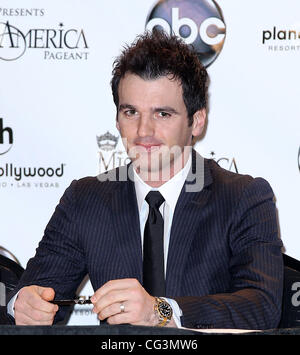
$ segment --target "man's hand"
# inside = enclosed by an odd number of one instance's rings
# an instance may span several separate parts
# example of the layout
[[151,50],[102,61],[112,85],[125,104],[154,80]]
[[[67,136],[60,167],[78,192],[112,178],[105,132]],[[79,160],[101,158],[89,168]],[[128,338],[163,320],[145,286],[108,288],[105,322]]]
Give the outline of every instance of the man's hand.
[[58,306],[48,302],[54,299],[55,293],[52,288],[47,288],[33,285],[31,286],[25,287],[20,290],[17,298],[14,305],[14,313],[16,325],[52,325],[53,321],[55,315],[58,310]]
[[[91,300],[94,305],[93,312],[97,313],[100,320],[107,319],[108,324],[124,324],[126,323],[136,325],[156,326],[158,323],[158,317],[154,311],[155,298],[148,294],[138,281],[135,279],[121,279],[119,280],[113,280],[108,282],[98,289],[91,298]],[[172,319],[169,325],[172,326],[176,326],[174,321]],[[121,311],[121,304],[124,308],[124,312]]]

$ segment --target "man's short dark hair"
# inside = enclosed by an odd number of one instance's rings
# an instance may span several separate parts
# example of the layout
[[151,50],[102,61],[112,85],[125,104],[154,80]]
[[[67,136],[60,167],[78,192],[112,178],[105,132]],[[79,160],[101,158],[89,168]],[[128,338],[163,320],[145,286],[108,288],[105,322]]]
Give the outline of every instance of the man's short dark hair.
[[151,32],[146,32],[142,35],[138,36],[131,46],[125,46],[121,54],[114,62],[113,68],[111,84],[114,102],[118,110],[119,102],[118,89],[120,80],[124,77],[126,73],[131,73],[137,75],[145,80],[150,80],[157,79],[164,76],[170,76],[181,83],[183,91],[183,99],[188,112],[189,124],[191,125],[193,121],[193,114],[197,111],[207,107],[207,82],[208,76],[205,68],[198,59],[197,55],[193,49],[184,43],[184,41],[175,35],[169,35],[162,31],[154,30]]

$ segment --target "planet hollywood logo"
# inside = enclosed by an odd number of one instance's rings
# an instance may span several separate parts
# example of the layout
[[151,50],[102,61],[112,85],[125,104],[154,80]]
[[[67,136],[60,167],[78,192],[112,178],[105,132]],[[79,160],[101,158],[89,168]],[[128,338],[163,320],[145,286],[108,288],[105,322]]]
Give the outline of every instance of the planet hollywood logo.
[[187,44],[192,45],[196,51],[201,62],[207,67],[214,61],[222,50],[225,38],[226,28],[221,10],[216,1],[208,0],[160,0],[152,9],[149,14],[146,21],[146,29],[151,31],[154,28],[163,30],[169,34],[173,33],[183,39]]
[[38,50],[42,51],[44,60],[88,60],[88,45],[84,29],[68,28],[61,22],[56,28],[36,28],[25,30],[15,26],[8,21],[5,22],[0,22],[0,60],[9,61],[17,60],[24,56],[29,51]]
[[60,187],[60,183],[58,179],[60,179],[64,176],[66,164],[62,163],[56,166],[21,166],[10,162],[8,163],[0,163],[0,189],[11,188],[37,188],[41,189],[58,188]]
[[0,118],[0,155],[3,155],[9,152],[11,149],[13,145],[14,140],[13,131],[11,127],[5,127],[4,124],[3,118]]
[[12,163],[7,163],[0,166],[0,178],[5,177],[12,178],[16,181],[20,181],[25,178],[38,177],[62,177],[64,174],[64,168],[66,164],[60,164],[60,166],[54,168],[52,167],[26,167],[16,166]]
[[262,45],[267,48],[271,52],[294,52],[300,50],[300,32],[299,25],[295,26],[289,26],[289,28],[286,26],[274,26],[268,29],[262,30],[262,36],[261,34],[262,41]]
[[[59,187],[58,181],[53,182],[53,178],[59,178],[63,177],[65,170],[65,164],[61,163],[57,166],[22,166],[16,165],[12,162],[5,162],[1,159],[0,166],[0,188],[17,187]],[[10,151],[14,143],[14,133],[12,128],[5,125],[3,118],[0,118],[0,156],[3,156]],[[44,178],[47,178],[47,182],[45,182]],[[39,181],[35,180],[39,178]],[[41,177],[43,181],[40,180]]]

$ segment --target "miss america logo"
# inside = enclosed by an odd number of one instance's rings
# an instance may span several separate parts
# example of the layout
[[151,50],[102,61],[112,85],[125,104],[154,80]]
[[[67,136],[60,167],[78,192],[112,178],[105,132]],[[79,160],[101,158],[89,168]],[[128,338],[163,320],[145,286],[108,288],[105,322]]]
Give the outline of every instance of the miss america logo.
[[0,22],[0,60],[11,61],[19,59],[30,49],[43,49],[43,55],[44,59],[53,60],[87,59],[89,53],[85,50],[89,49],[84,29],[66,28],[63,23],[59,24],[58,28],[38,28],[25,31],[18,28],[12,25],[8,22]]

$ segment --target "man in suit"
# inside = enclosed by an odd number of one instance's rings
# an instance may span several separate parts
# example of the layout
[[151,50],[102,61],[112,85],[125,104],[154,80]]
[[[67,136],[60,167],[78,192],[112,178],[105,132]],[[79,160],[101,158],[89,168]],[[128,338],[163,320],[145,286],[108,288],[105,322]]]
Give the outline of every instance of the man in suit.
[[192,50],[176,37],[155,31],[138,37],[134,43],[125,49],[114,64],[112,83],[113,98],[117,109],[116,124],[132,163],[94,178],[86,178],[73,182],[64,194],[47,227],[34,257],[30,260],[9,306],[17,324],[51,324],[63,316],[64,310],[50,301],[73,297],[78,286],[84,277],[88,273],[95,292],[91,299],[100,320],[105,320],[110,324],[130,323],[135,325],[168,326],[263,329],[276,327],[280,319],[283,271],[281,250],[282,244],[279,239],[273,192],[264,179],[231,173],[221,168],[212,160],[204,159],[191,148],[193,138],[201,135],[205,127],[207,100],[207,73]]

